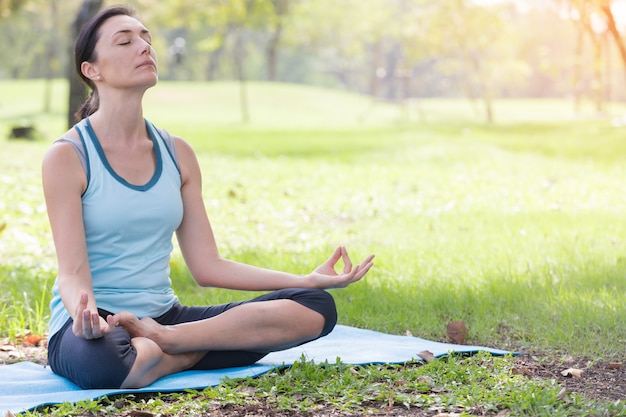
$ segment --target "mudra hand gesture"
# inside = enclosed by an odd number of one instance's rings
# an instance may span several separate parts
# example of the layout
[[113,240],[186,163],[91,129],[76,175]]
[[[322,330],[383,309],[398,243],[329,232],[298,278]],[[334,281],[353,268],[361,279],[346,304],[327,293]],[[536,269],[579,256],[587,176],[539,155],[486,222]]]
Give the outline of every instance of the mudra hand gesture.
[[[316,268],[307,278],[312,281],[313,287],[325,289],[334,288],[343,288],[361,279],[369,270],[373,265],[372,261],[375,255],[370,255],[361,263],[353,267],[351,260],[345,247],[339,246],[328,260]],[[343,262],[343,269],[342,273],[337,273],[335,268],[340,260]]]

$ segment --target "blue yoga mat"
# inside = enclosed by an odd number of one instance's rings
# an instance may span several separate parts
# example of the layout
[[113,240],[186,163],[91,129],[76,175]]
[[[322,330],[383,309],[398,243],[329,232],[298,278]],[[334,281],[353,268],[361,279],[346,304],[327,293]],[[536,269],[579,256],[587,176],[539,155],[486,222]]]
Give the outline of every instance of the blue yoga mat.
[[22,362],[10,365],[0,366],[0,417],[4,417],[7,412],[19,413],[39,406],[94,399],[109,395],[138,392],[170,392],[204,388],[218,385],[224,377],[239,378],[259,376],[277,367],[288,366],[304,357],[317,363],[335,363],[339,357],[343,363],[358,365],[388,363],[404,363],[413,360],[420,360],[418,353],[429,350],[436,358],[453,353],[475,353],[482,351],[497,355],[506,355],[512,353],[507,351],[477,346],[459,345],[435,342],[415,337],[392,335],[374,331],[339,325],[328,336],[292,349],[270,354],[252,366],[205,371],[186,371],[164,377],[141,389],[132,390],[114,389],[103,389],[83,390],[68,380],[53,373],[49,367],[27,362]]

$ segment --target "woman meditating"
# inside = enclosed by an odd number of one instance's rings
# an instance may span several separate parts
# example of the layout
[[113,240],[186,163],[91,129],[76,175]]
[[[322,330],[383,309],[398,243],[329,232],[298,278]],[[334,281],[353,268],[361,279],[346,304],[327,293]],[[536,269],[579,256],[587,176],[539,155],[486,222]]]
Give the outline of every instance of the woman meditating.
[[[324,289],[345,287],[361,279],[372,266],[373,254],[354,267],[344,246],[337,248],[327,261],[305,276],[259,268],[225,259],[219,254],[202,198],[201,172],[194,150],[182,139],[157,128],[143,117],[142,102],[145,91],[158,82],[157,60],[149,32],[128,7],[118,6],[104,9],[84,26],[75,43],[75,70],[93,92],[77,114],[78,123],[51,146],[43,160],[43,187],[58,260],[58,275],[53,288],[49,338],[49,364],[55,373],[65,376],[83,388],[134,388],[146,386],[162,376],[189,369],[209,369],[249,365],[273,351],[286,349],[329,334],[338,321],[333,297]],[[199,286],[268,292],[251,300],[220,305],[196,307],[182,305],[171,287],[169,264],[174,232],[189,271]],[[335,270],[340,260],[344,265],[340,273]]]

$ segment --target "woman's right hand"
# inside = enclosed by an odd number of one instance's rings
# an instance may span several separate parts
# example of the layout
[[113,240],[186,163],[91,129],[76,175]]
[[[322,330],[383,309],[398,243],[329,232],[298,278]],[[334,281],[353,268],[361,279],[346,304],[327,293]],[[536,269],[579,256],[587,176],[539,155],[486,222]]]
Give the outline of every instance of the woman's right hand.
[[97,311],[93,312],[89,310],[88,305],[89,300],[86,292],[81,290],[80,299],[75,311],[73,327],[72,329],[74,334],[78,337],[86,339],[96,339],[101,337],[106,333],[112,331],[115,327],[112,322],[110,325],[104,318],[100,317]]

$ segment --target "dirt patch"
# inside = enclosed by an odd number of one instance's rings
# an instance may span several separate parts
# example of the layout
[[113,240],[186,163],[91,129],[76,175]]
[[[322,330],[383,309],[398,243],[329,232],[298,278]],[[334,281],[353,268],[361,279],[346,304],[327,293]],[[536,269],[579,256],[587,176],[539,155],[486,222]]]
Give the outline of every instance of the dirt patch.
[[34,343],[11,344],[7,339],[0,343],[0,365],[5,365],[25,361],[29,361],[43,365],[47,365],[47,339],[42,339]]
[[[626,400],[626,367],[623,363],[587,360],[583,359],[568,358],[552,361],[532,356],[524,356],[515,360],[514,371],[532,378],[555,379],[565,388],[566,392],[580,394],[590,399],[615,401],[620,400]],[[579,376],[574,376],[580,374],[574,370],[582,371]]]

